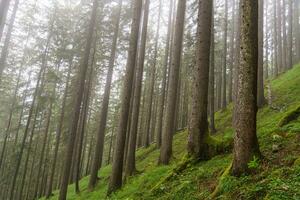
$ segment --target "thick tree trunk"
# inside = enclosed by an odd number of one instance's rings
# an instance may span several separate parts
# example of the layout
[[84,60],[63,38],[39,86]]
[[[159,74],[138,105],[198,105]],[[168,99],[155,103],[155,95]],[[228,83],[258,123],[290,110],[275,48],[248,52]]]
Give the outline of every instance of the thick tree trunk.
[[98,5],[98,0],[94,0],[93,2],[93,6],[90,20],[88,29],[86,46],[84,52],[84,56],[83,56],[78,75],[78,79],[77,84],[78,84],[78,88],[74,102],[74,109],[72,118],[72,122],[70,130],[70,133],[65,159],[64,171],[61,184],[59,196],[59,200],[66,200],[68,186],[68,182],[70,175],[71,163],[73,155],[73,151],[75,144],[75,140],[77,129],[77,127],[79,119],[80,109],[83,97],[83,93],[88,65],[89,58],[92,42],[93,41],[94,29],[96,22],[97,11]]
[[121,102],[120,115],[118,127],[116,135],[116,140],[112,166],[112,175],[111,173],[108,189],[108,195],[120,188],[122,185],[122,180],[123,164],[126,134],[127,127],[129,114],[129,110],[131,99],[133,80],[135,71],[137,50],[139,34],[140,26],[141,15],[142,5],[142,0],[133,0],[133,15],[131,29],[130,39],[126,69],[122,91]]
[[186,4],[186,0],[178,0],[176,19],[175,26],[174,38],[174,42],[172,50],[171,63],[169,75],[168,89],[167,100],[165,115],[162,132],[162,143],[159,160],[159,163],[165,165],[169,163],[172,153],[172,145],[173,137],[175,130],[175,120],[176,104],[178,89],[178,82],[180,69],[182,49],[183,34],[185,17]]
[[[212,18],[212,8],[213,4],[212,1],[200,0],[198,6],[198,19],[197,34],[196,57],[196,64],[194,68],[192,88],[191,109],[191,114],[189,124],[188,153],[192,156],[197,159],[204,160],[209,158],[209,147],[206,140],[208,136],[208,123],[207,118],[208,96],[209,68],[210,66],[210,54]],[[205,30],[207,31],[200,31]]]
[[235,125],[234,150],[234,154],[232,172],[234,175],[238,176],[248,171],[248,163],[252,160],[254,156],[260,155],[258,142],[256,132],[257,95],[257,77],[258,55],[258,0],[241,0],[241,9],[240,54],[240,60],[238,80],[237,101],[236,100],[237,112],[237,117],[238,119]]

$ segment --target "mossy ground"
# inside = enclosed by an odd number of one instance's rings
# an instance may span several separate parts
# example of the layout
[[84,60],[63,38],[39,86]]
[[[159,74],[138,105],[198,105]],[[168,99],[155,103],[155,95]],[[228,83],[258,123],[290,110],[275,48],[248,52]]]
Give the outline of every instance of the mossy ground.
[[[197,163],[190,162],[180,173],[174,173],[174,168],[184,161],[186,150],[187,132],[177,133],[174,138],[173,149],[173,157],[170,166],[157,166],[157,159],[159,155],[159,151],[152,145],[146,149],[139,149],[137,153],[137,168],[141,173],[129,179],[121,190],[112,195],[109,199],[123,200],[130,199],[143,199],[147,200],[166,199],[175,200],[210,199],[211,195],[217,186],[219,187],[218,193],[213,199],[250,199],[281,200],[300,199],[300,118],[295,119],[282,127],[278,126],[279,122],[289,113],[300,105],[300,66],[296,66],[291,70],[274,80],[270,80],[271,84],[273,100],[273,105],[262,108],[258,113],[258,134],[261,151],[265,159],[256,163],[254,173],[237,178],[228,175],[221,177],[224,171],[230,164],[232,160],[232,153],[227,153],[213,157],[211,160]],[[99,171],[101,179],[97,187],[94,192],[87,192],[88,177],[83,178],[80,183],[81,191],[80,195],[75,194],[73,185],[69,186],[68,195],[68,200],[102,200],[106,199],[107,183],[111,169],[109,165]],[[233,133],[231,122],[232,105],[230,105],[227,109],[216,114],[216,124],[218,132],[215,137],[220,140],[231,138]],[[57,193],[56,191],[52,199],[57,199]],[[169,179],[165,180],[168,175]]]

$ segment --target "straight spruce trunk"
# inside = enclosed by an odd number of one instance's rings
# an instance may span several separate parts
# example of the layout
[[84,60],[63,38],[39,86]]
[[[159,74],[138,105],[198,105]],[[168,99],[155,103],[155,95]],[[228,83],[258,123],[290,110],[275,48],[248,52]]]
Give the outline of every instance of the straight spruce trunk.
[[209,108],[210,122],[209,127],[210,125],[210,131],[212,134],[216,132],[215,123],[215,39],[214,20],[214,0],[212,3],[212,10],[211,29],[211,39],[210,50],[210,58],[209,77],[209,91],[208,95],[209,101],[208,99],[209,104]]
[[141,41],[139,52],[139,56],[138,59],[135,79],[135,83],[133,99],[132,112],[131,118],[130,131],[128,143],[129,146],[127,154],[127,161],[125,167],[125,176],[127,177],[133,175],[136,170],[135,162],[136,140],[138,129],[139,118],[140,108],[141,92],[142,88],[143,70],[144,72],[145,54],[147,34],[150,0],[145,0],[144,11],[143,23]]
[[72,156],[73,158],[73,150],[75,146],[75,140],[79,118],[80,110],[81,105],[83,97],[83,93],[85,82],[89,59],[92,42],[93,41],[94,29],[96,22],[98,4],[98,0],[94,0],[93,3],[92,11],[87,34],[87,40],[84,52],[84,56],[83,56],[78,75],[78,79],[77,84],[78,84],[78,88],[74,102],[73,107],[74,105],[74,110],[72,114],[72,123],[71,123],[69,139],[66,152],[64,169],[61,182],[59,196],[58,200],[66,200],[67,195],[68,183],[70,175]]
[[238,119],[235,124],[235,129],[233,158],[232,171],[233,175],[239,176],[245,173],[249,172],[248,163],[256,156],[260,156],[258,141],[256,133],[257,96],[257,77],[258,55],[258,0],[241,0],[241,15],[240,38],[240,61],[238,79],[238,86],[236,104],[237,109],[236,113]]
[[200,160],[205,160],[209,158],[209,146],[207,143],[207,137],[209,137],[208,130],[207,112],[208,104],[208,86],[209,78],[210,56],[211,35],[212,19],[212,8],[213,4],[212,1],[203,0],[199,0],[198,7],[197,33],[196,56],[196,64],[193,71],[192,87],[191,110],[189,125],[188,150],[189,154],[193,157]]
[[172,49],[171,64],[170,66],[167,97],[165,115],[163,124],[162,135],[162,145],[160,151],[159,164],[168,165],[172,154],[172,145],[173,137],[175,130],[175,120],[176,104],[178,89],[178,84],[180,69],[182,49],[183,34],[185,18],[186,0],[178,0],[177,7],[177,12],[175,22],[174,37],[174,41]]
[[264,30],[263,22],[264,6],[264,0],[260,0],[258,4],[259,4],[258,7],[259,12],[258,17],[258,69],[257,88],[257,104],[260,109],[265,103],[264,88],[264,73],[263,64],[264,50],[263,52],[264,44],[264,39],[263,37],[264,33],[263,28]]
[[112,44],[111,52],[106,80],[104,96],[102,104],[102,107],[100,119],[98,132],[96,140],[95,152],[93,158],[91,169],[91,174],[89,182],[89,189],[91,190],[95,188],[98,177],[97,178],[98,171],[101,166],[101,161],[103,156],[104,142],[104,138],[106,127],[108,111],[110,92],[113,73],[113,69],[115,64],[116,51],[119,32],[120,21],[122,4],[122,0],[119,0],[118,10],[117,10],[115,18],[114,27],[114,32]]
[[162,129],[163,115],[165,103],[166,89],[167,70],[169,65],[169,60],[170,40],[171,32],[172,18],[173,4],[173,0],[170,0],[169,14],[168,19],[168,29],[166,42],[164,59],[163,68],[163,74],[161,91],[161,95],[159,95],[158,109],[157,120],[155,128],[156,142],[157,148],[160,148],[161,145]]
[[122,180],[123,164],[125,145],[127,125],[128,123],[128,118],[130,115],[129,110],[131,99],[133,81],[136,65],[136,59],[138,43],[139,34],[141,17],[142,4],[142,0],[134,0],[132,7],[132,20],[130,38],[129,45],[127,62],[122,91],[121,100],[121,104],[119,122],[116,137],[115,147],[112,166],[112,171],[109,182],[107,194],[109,195],[118,189],[122,186]]
[[227,44],[228,26],[228,0],[225,0],[225,11],[224,24],[224,28],[223,45],[223,53],[222,74],[222,101],[221,108],[224,109],[226,108],[227,104],[227,99],[226,101],[227,95],[226,96],[227,92]]

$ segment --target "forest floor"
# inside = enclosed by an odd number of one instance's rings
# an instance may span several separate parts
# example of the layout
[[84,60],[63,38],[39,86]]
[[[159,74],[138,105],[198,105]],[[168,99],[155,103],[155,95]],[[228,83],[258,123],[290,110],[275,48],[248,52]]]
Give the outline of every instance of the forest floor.
[[[123,188],[114,194],[110,198],[106,198],[106,194],[108,181],[111,170],[111,166],[107,166],[101,169],[99,173],[101,179],[95,191],[91,192],[87,191],[88,177],[83,178],[80,182],[80,186],[82,190],[80,194],[75,194],[73,185],[69,185],[68,200],[97,200],[112,199],[120,200],[143,199],[148,200],[167,199],[174,200],[211,199],[211,195],[218,186],[217,194],[215,193],[214,199],[225,199],[232,200],[237,199],[296,200],[300,200],[300,80],[300,64],[291,70],[281,75],[276,79],[270,80],[268,84],[271,88],[272,104],[259,110],[257,127],[260,146],[264,158],[263,160],[255,159],[248,164],[253,169],[254,173],[237,178],[227,175],[222,175],[231,163],[232,159],[232,153],[230,152],[220,155],[214,157],[210,160],[196,163],[188,163],[185,167],[180,170],[176,170],[184,162],[186,151],[187,131],[177,133],[174,138],[173,147],[173,158],[169,166],[157,166],[157,160],[159,153],[154,144],[147,149],[143,148],[137,151],[137,168],[139,172],[136,176],[132,177],[125,183]],[[216,127],[218,131],[216,136],[219,140],[224,139],[232,138],[233,132],[231,124],[232,106],[228,106],[226,110],[216,113]],[[57,190],[52,199],[57,199]]]

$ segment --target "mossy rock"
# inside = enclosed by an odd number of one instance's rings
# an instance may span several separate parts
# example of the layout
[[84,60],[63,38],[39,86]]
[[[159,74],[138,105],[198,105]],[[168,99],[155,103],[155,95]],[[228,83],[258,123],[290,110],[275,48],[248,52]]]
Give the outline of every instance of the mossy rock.
[[296,167],[296,166],[300,166],[300,157],[298,158],[294,161],[294,162],[293,166]]
[[300,116],[300,106],[299,104],[296,108],[291,111],[287,112],[283,118],[279,121],[278,126],[281,127],[282,127],[288,124],[292,121],[296,119]]

